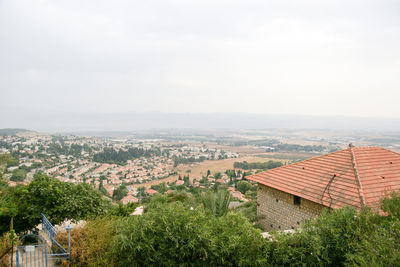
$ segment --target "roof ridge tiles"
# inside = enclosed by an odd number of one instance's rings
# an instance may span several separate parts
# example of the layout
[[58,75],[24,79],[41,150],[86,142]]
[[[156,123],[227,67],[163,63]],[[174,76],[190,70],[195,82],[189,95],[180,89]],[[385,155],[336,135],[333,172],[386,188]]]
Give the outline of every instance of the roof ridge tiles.
[[356,158],[352,146],[349,147],[351,154],[352,158],[352,162],[355,176],[358,186],[358,190],[360,199],[361,206],[364,207],[365,205],[365,200],[362,185],[359,176],[358,169],[357,171]]

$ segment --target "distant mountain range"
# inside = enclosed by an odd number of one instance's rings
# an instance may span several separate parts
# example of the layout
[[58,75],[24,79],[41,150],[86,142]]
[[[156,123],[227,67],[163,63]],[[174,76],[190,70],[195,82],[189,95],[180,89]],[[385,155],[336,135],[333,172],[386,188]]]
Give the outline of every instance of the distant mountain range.
[[24,128],[38,131],[53,132],[88,131],[130,131],[152,129],[264,129],[280,128],[289,129],[323,129],[348,130],[400,131],[400,119],[394,118],[370,118],[335,116],[312,116],[290,115],[270,115],[239,113],[165,113],[161,112],[125,113],[47,113],[32,112],[31,113],[14,112],[0,117],[0,128]]
[[3,128],[5,129],[0,129],[0,136],[17,135],[15,134],[25,132],[29,132],[31,131],[26,129],[12,128]]

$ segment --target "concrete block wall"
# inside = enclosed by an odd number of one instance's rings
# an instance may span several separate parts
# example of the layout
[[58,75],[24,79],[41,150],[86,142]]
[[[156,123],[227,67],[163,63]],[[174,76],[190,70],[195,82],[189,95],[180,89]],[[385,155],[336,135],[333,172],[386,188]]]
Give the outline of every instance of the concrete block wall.
[[295,204],[294,195],[269,187],[259,184],[258,183],[257,210],[258,215],[262,215],[266,217],[261,221],[267,231],[274,230],[281,230],[294,229],[300,226],[301,222],[310,218],[320,215],[324,208],[327,208],[320,204],[301,198],[300,200],[300,204]]

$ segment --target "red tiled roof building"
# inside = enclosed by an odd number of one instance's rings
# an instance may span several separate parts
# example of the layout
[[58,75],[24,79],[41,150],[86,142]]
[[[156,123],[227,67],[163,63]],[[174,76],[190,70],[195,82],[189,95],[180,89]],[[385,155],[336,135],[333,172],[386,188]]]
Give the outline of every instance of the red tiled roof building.
[[[258,212],[267,216],[277,216],[283,219],[287,215],[296,217],[300,214],[299,220],[318,215],[326,207],[335,209],[349,206],[359,209],[366,206],[379,210],[379,200],[394,191],[400,189],[400,154],[380,147],[354,147],[350,145],[349,148],[289,165],[252,175],[248,179],[259,184],[258,202],[259,206]],[[296,219],[287,219],[285,224],[275,220],[273,224],[267,217],[266,222],[267,228],[276,229],[297,227],[300,222]],[[285,214],[286,209],[290,214]],[[272,209],[280,209],[280,212]],[[274,200],[274,203],[269,203]]]

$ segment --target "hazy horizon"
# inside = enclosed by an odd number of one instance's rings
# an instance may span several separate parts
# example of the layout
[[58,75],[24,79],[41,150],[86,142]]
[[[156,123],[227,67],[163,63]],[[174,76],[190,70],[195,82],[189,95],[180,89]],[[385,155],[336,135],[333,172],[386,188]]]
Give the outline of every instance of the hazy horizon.
[[106,113],[60,112],[15,112],[10,116],[4,116],[0,117],[0,128],[21,128],[43,132],[73,132],[96,131],[130,131],[160,129],[235,129],[239,130],[250,129],[315,129],[340,130],[391,131],[400,131],[400,119],[386,118],[369,118],[342,116],[312,116],[280,114],[265,114],[233,113],[229,112],[221,113],[182,113],[148,112]]

